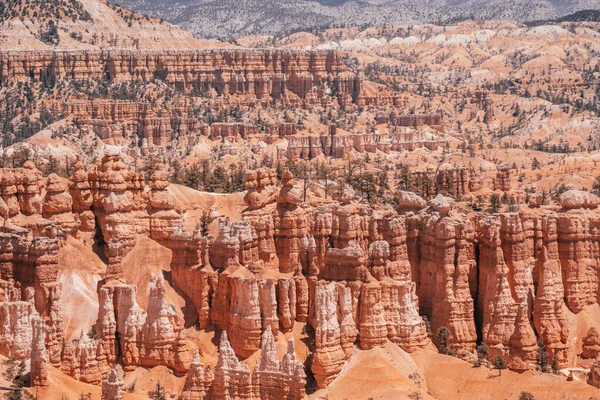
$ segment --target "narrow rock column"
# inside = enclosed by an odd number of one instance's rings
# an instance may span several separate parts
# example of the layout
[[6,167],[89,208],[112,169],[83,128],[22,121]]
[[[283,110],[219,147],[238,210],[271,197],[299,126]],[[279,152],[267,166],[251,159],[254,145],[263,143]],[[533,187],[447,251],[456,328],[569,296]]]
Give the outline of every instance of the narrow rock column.
[[124,383],[122,375],[114,367],[107,372],[102,381],[102,391],[101,400],[123,400],[124,394]]
[[45,322],[38,316],[34,316],[32,319],[32,347],[31,354],[30,377],[30,382],[32,387],[44,387],[48,385],[47,378],[47,371],[46,366],[48,362],[48,358],[45,345],[46,329]]

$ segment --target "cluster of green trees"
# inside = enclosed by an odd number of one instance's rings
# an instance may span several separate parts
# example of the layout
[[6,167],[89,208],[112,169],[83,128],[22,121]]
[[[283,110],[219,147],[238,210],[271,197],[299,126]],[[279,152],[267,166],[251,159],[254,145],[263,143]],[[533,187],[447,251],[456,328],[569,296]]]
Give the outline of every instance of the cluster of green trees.
[[60,37],[58,33],[58,27],[57,23],[53,20],[49,20],[48,23],[40,28],[39,39],[43,42],[50,45],[58,45],[60,41]]
[[0,23],[10,19],[18,18],[22,20],[31,18],[43,21],[53,20],[70,19],[73,21],[81,20],[88,21],[92,20],[90,14],[85,10],[80,2],[76,0],[37,0],[31,1],[9,0],[0,0]]
[[10,382],[12,390],[9,390],[5,397],[8,400],[37,400],[37,396],[34,396],[23,390],[25,388],[29,385],[27,367],[25,361],[18,362],[14,361],[9,361],[6,369],[3,374],[4,379]]
[[[197,190],[218,193],[233,193],[245,190],[245,166],[238,164],[230,164],[227,168],[221,165],[214,166],[212,161],[209,159],[200,160],[188,165],[183,165],[180,160],[175,159],[170,162],[170,174],[169,178],[170,182],[187,186]],[[156,156],[150,155],[142,169],[147,182],[149,181],[153,173],[161,168],[160,160]]]
[[[38,92],[43,83],[38,81],[38,83],[24,83],[20,82],[12,87],[8,87],[3,90],[0,96],[0,130],[1,146],[6,147],[30,137],[34,134],[61,118],[61,112],[53,106],[49,106],[40,101],[38,106],[39,95],[35,93]],[[36,118],[32,116],[37,113]]]
[[[504,357],[498,355],[490,359],[489,348],[485,343],[481,343],[476,347],[477,359],[474,366],[478,367],[491,364],[494,369],[497,369],[500,376],[502,370],[507,369],[508,365]],[[542,340],[538,338],[538,353],[537,362],[540,372],[557,374],[559,370],[557,357],[553,357],[551,364],[550,361],[550,356],[546,349]],[[443,326],[437,330],[436,342],[439,353],[452,356],[457,356],[449,344],[452,333],[447,327]]]

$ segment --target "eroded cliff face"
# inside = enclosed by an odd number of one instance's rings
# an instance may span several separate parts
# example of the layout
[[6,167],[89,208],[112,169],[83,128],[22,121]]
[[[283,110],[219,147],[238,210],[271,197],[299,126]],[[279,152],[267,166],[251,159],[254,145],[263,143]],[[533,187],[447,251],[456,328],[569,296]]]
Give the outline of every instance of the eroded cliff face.
[[[200,226],[191,232],[184,228],[182,213],[177,212],[165,173],[155,172],[148,186],[115,155],[108,155],[87,170],[79,163],[70,182],[51,174],[44,180],[32,164],[17,170],[0,170],[5,221],[0,237],[0,318],[1,354],[16,359],[31,359],[32,385],[46,386],[48,363],[80,381],[102,386],[107,400],[122,396],[122,376],[112,367],[117,362],[127,372],[139,367],[166,366],[186,379],[182,399],[233,398],[303,398],[308,381],[313,377],[319,387],[326,387],[339,373],[357,346],[366,350],[393,342],[409,353],[435,343],[465,359],[473,359],[476,344],[486,343],[491,357],[501,356],[514,371],[536,370],[540,339],[552,362],[565,367],[580,351],[570,339],[567,317],[597,303],[598,280],[595,230],[599,201],[595,196],[573,190],[563,194],[559,205],[523,207],[517,212],[491,215],[467,214],[441,194],[429,202],[404,192],[400,210],[382,212],[362,203],[330,201],[306,202],[291,172],[286,172],[279,187],[273,170],[263,169],[246,173],[246,208],[238,222],[219,217],[217,236],[205,235]],[[58,251],[67,236],[96,230],[105,239],[101,248],[109,262],[106,277],[98,289],[99,309],[94,336],[84,328],[79,338],[63,341],[60,285],[57,281]],[[123,257],[131,250],[136,234],[149,237],[173,251],[170,281],[196,308],[199,329],[220,329],[219,360],[214,373],[191,346],[181,319],[167,300],[163,277],[153,277],[150,283],[148,308],[138,306],[135,286],[125,283]],[[292,340],[282,361],[277,357],[275,343],[283,334],[306,326],[314,344],[311,361],[305,366],[298,360]],[[597,358],[600,340],[594,328],[583,339],[583,358]],[[243,361],[260,351],[260,360],[253,372]],[[33,224],[16,226],[24,214]],[[438,334],[443,327],[448,335],[442,339]]]
[[[353,150],[363,153],[402,151],[423,148],[434,150],[450,144],[444,128],[448,123],[442,112],[390,117],[390,106],[398,103],[399,93],[379,88],[375,91],[365,89],[363,74],[350,71],[343,62],[342,53],[332,50],[249,49],[231,48],[225,49],[142,51],[120,50],[0,51],[0,88],[10,89],[24,84],[43,90],[69,83],[67,101],[61,97],[45,98],[44,108],[32,109],[32,113],[50,110],[55,114],[74,122],[69,129],[72,138],[95,134],[104,144],[122,146],[138,158],[164,149],[188,151],[207,140],[213,140],[222,155],[237,155],[244,147],[241,142],[250,138],[260,140],[253,150],[260,154],[262,146],[267,146],[280,139],[287,141],[287,148],[283,150],[289,159],[311,159],[320,155],[342,158]],[[259,107],[270,108],[275,104],[292,109],[325,109],[354,111],[367,106],[380,109],[384,116],[380,122],[387,125],[383,131],[369,132],[352,128],[350,132],[343,131],[344,124],[333,120],[318,129],[295,122],[269,118],[259,127],[250,115],[244,115],[243,123],[205,116],[198,110],[206,108],[219,112]],[[432,128],[436,134],[426,133],[425,126]],[[88,90],[97,91],[99,95],[89,96]]]
[[327,83],[338,88],[340,100],[351,102],[358,97],[360,88],[358,77],[348,71],[341,61],[339,53],[334,51],[309,51],[273,49],[265,50],[239,49],[210,49],[206,50],[136,51],[127,50],[33,51],[5,51],[0,53],[0,86],[13,82],[28,81],[32,77],[59,80],[67,76],[78,81],[105,78],[110,80],[125,81],[138,78],[147,81],[157,76],[181,91],[195,91],[201,93],[214,92],[225,95],[245,94],[260,99],[270,98],[277,99],[289,92],[301,98],[306,98],[313,87]]

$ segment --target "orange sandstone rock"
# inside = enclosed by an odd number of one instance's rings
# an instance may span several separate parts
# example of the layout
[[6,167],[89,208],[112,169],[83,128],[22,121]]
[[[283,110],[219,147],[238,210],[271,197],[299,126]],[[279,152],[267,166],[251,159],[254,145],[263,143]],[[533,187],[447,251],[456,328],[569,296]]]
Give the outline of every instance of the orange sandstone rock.
[[356,325],[353,319],[351,306],[350,291],[341,284],[312,281],[314,286],[314,315],[312,324],[315,329],[315,351],[311,368],[319,387],[324,388],[332,381],[341,370],[345,361],[350,357],[355,339],[357,334]]
[[305,397],[306,377],[303,364],[296,359],[293,338],[288,343],[288,351],[281,362],[278,360],[273,335],[269,326],[263,334],[261,341],[261,352],[260,361],[253,373],[254,384],[258,391],[256,398],[265,399],[301,399]]
[[203,400],[212,398],[212,387],[214,376],[210,366],[206,366],[201,362],[198,349],[195,349],[194,358],[190,364],[190,368],[187,374],[186,379],[180,399],[183,400]]
[[102,381],[102,391],[101,400],[122,400],[124,395],[124,382],[121,373],[114,368],[111,368],[105,375]]
[[250,399],[253,397],[254,389],[252,374],[248,366],[240,362],[237,357],[228,340],[226,331],[223,331],[219,343],[219,355],[217,365],[215,369],[215,375],[212,390],[213,390],[212,399],[229,399],[233,398],[246,399]]
[[49,383],[47,379],[47,368],[48,358],[46,350],[45,335],[46,326],[44,321],[39,316],[34,316],[32,319],[32,342],[30,368],[30,383],[32,387],[46,387]]
[[582,358],[597,358],[600,353],[600,334],[596,328],[592,327],[588,330],[587,335],[583,339],[583,347]]

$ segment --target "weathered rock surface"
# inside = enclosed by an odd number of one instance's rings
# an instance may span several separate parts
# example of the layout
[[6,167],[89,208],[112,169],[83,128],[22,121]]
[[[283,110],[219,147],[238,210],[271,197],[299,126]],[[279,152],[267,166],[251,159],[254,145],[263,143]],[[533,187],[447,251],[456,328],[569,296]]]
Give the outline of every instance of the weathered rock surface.
[[102,389],[101,400],[122,400],[124,395],[124,383],[123,378],[120,372],[116,368],[111,368],[105,375],[102,381]]
[[[134,369],[138,366],[154,367],[160,365],[166,365],[180,375],[188,371],[191,358],[191,353],[187,347],[183,329],[174,310],[166,302],[164,282],[162,278],[152,277],[150,284],[149,305],[146,311],[140,308],[136,299],[136,290],[134,286],[121,284],[106,286],[100,289],[102,302],[96,327],[99,338],[98,346],[106,361],[114,360],[117,354],[121,355],[123,364],[126,371]],[[118,335],[119,341],[114,340]]]
[[323,281],[311,281],[313,287],[311,291],[314,295],[313,319],[311,323],[315,329],[315,351],[312,364],[312,371],[319,387],[326,387],[336,376],[341,370],[345,361],[350,357],[357,334],[356,324],[352,316],[352,302],[350,289],[338,283],[327,283]]
[[587,192],[576,190],[570,190],[562,193],[559,200],[561,206],[566,209],[578,209],[582,208],[593,209],[597,208],[600,203],[600,199],[598,196],[591,194]]
[[587,335],[583,339],[583,347],[582,358],[597,358],[600,353],[600,334],[596,328],[592,327],[588,331]]
[[268,327],[263,334],[261,341],[261,354],[260,361],[253,373],[253,377],[256,385],[258,394],[257,398],[264,399],[301,399],[305,397],[306,376],[304,370],[304,365],[296,359],[293,338],[288,343],[288,350],[281,362],[278,360],[275,346],[275,342],[270,327]]
[[[52,174],[44,182],[35,168],[0,170],[3,188],[16,187],[2,192],[7,215],[12,218],[22,214],[39,222],[20,227],[8,223],[0,234],[0,354],[19,360],[30,358],[32,385],[46,386],[48,363],[83,382],[102,386],[110,399],[122,396],[122,379],[112,367],[120,363],[127,373],[138,367],[166,366],[186,379],[181,399],[240,398],[304,398],[307,378],[291,342],[282,361],[276,357],[275,342],[280,331],[293,332],[306,322],[314,328],[314,352],[310,366],[319,387],[326,387],[338,375],[358,344],[362,350],[385,346],[389,340],[411,353],[431,343],[423,315],[430,321],[431,337],[437,342],[436,332],[448,328],[447,346],[460,357],[471,358],[479,331],[491,357],[502,356],[514,371],[537,369],[538,337],[557,366],[564,366],[576,356],[564,306],[576,315],[598,303],[597,200],[586,192],[564,192],[560,206],[539,206],[486,216],[467,213],[442,194],[428,202],[409,193],[406,205],[398,211],[375,209],[350,198],[313,204],[290,173],[283,173],[282,187],[278,188],[274,171],[265,168],[246,173],[246,207],[239,222],[214,215],[217,236],[207,235],[200,225],[193,230],[185,228],[164,172],[154,172],[147,187],[141,175],[131,172],[117,154],[108,154],[90,169],[78,163],[70,183]],[[87,326],[76,340],[62,340],[61,285],[57,281],[57,252],[67,236],[94,230],[101,231],[110,267],[98,290],[99,311],[93,335]],[[200,329],[222,329],[218,366],[213,374],[197,352],[193,360],[181,318],[168,301],[163,277],[150,279],[148,309],[139,307],[136,287],[124,283],[122,259],[134,245],[136,235],[149,237],[172,251],[171,284],[187,296],[196,310]],[[583,339],[582,358],[597,358],[600,345],[596,326]],[[454,186],[455,171],[444,169],[444,184],[460,195],[467,193],[466,181]],[[260,351],[260,361],[253,371],[243,361]]]
[[403,191],[398,192],[398,198],[399,206],[401,210],[420,210],[426,207],[427,205],[426,201],[415,193],[411,192]]
[[230,399],[234,398],[249,399],[253,398],[254,389],[253,385],[252,374],[248,366],[240,362],[230,344],[228,338],[227,333],[223,330],[219,344],[219,357],[215,370],[215,374],[212,391],[213,390],[213,399]]
[[187,374],[186,379],[181,396],[181,400],[199,400],[210,399],[212,394],[212,387],[214,376],[210,366],[206,366],[201,362],[198,350],[196,349],[193,360],[190,364],[190,368]]
[[600,388],[600,360],[596,359],[592,366],[588,375],[588,378],[587,383],[591,385]]
[[476,275],[476,264],[474,250],[474,236],[475,230],[470,220],[463,215],[450,213],[450,201],[439,195],[432,203],[430,211],[424,214],[420,235],[420,251],[421,257],[419,267],[420,276],[419,280],[420,286],[417,291],[423,313],[430,317],[432,332],[435,332],[434,337],[442,327],[448,328],[451,334],[447,344],[457,352],[462,351],[471,352],[475,346],[476,335],[473,317],[474,309],[473,295]]
[[48,358],[46,350],[45,335],[46,328],[45,323],[40,317],[34,316],[32,319],[32,343],[30,369],[30,383],[32,387],[44,387],[48,385],[47,374],[47,370]]

